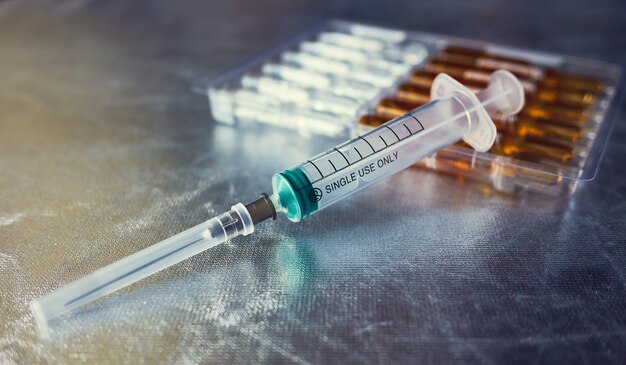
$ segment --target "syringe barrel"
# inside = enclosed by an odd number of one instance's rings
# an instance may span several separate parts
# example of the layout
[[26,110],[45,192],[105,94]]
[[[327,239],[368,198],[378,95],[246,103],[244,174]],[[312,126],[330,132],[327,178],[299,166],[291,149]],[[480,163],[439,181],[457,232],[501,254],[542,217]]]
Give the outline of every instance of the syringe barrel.
[[291,221],[298,221],[371,184],[405,168],[440,149],[455,143],[471,132],[477,120],[476,108],[465,92],[454,92],[444,98],[438,99],[393,120],[365,134],[318,155],[296,167],[275,175],[273,180],[274,192],[278,198],[279,208]]

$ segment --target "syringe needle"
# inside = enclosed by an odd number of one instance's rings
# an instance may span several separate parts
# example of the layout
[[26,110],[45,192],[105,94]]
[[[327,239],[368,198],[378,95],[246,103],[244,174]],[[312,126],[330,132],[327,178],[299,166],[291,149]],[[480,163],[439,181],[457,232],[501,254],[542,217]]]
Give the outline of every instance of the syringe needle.
[[41,333],[47,333],[49,320],[105,295],[120,289],[208,249],[220,244],[239,235],[246,235],[253,232],[253,219],[245,206],[240,203],[233,206],[230,211],[209,220],[96,271],[32,302],[31,307],[39,326]]

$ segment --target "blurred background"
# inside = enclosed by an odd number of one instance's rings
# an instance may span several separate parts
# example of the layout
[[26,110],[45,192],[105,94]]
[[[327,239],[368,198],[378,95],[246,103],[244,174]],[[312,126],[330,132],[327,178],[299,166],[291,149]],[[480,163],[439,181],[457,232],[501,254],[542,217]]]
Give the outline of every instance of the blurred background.
[[226,210],[233,202],[253,200],[262,191],[269,192],[271,175],[333,145],[336,141],[301,141],[297,135],[279,131],[246,134],[211,122],[206,97],[191,93],[192,86],[327,18],[340,18],[386,26],[482,40],[511,46],[601,60],[626,66],[626,4],[622,1],[450,1],[443,2],[311,1],[130,1],[0,1],[0,363],[393,363],[404,362],[447,363],[623,363],[626,359],[626,255],[625,240],[626,193],[624,100],[620,98],[614,128],[596,179],[583,185],[571,199],[555,200],[539,196],[515,197],[483,192],[469,182],[413,168],[299,225],[280,220],[259,228],[253,237],[210,250],[57,322],[50,342],[39,339],[28,306],[30,300]]

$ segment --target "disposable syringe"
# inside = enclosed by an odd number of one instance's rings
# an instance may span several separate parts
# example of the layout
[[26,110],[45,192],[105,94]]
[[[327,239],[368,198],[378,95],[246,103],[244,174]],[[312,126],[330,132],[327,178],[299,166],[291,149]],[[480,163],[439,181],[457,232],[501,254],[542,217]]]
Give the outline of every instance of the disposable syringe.
[[47,333],[49,320],[69,312],[78,307],[144,278],[205,250],[240,235],[250,235],[256,224],[282,213],[291,221],[298,222],[355,192],[407,167],[438,150],[462,139],[478,151],[488,151],[496,138],[496,129],[488,113],[515,114],[523,107],[524,91],[518,80],[506,70],[493,73],[487,88],[475,94],[447,75],[441,74],[434,80],[431,92],[433,101],[379,127],[312,158],[296,167],[274,175],[272,182],[274,193],[270,196],[263,194],[261,198],[247,205],[239,203],[232,206],[231,210],[172,237],[107,266],[31,302],[31,308],[42,333]]

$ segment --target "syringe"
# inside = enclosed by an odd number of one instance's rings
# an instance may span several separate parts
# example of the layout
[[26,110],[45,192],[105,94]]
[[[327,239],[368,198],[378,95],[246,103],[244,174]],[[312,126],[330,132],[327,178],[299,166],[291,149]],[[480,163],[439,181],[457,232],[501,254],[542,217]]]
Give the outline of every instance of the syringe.
[[515,114],[523,107],[524,91],[518,80],[509,71],[498,71],[492,74],[488,87],[476,94],[445,74],[441,74],[434,80],[431,92],[433,101],[377,128],[314,157],[295,167],[274,175],[272,182],[274,193],[270,196],[263,194],[261,198],[247,205],[240,203],[233,205],[229,211],[103,268],[31,302],[31,308],[42,333],[47,333],[49,320],[69,312],[78,307],[144,278],[205,250],[238,236],[251,234],[256,224],[282,213],[291,221],[298,222],[345,197],[409,166],[438,150],[462,139],[480,152],[488,150],[495,140],[496,130],[488,112]]

